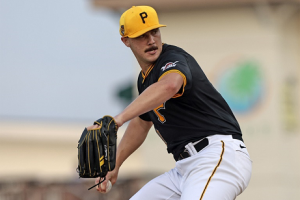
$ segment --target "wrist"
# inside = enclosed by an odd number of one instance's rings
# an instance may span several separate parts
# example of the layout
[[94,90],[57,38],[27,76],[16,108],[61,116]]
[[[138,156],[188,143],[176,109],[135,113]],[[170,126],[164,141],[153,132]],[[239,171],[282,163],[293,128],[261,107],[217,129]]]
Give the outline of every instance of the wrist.
[[115,115],[114,119],[116,123],[118,126],[119,127],[120,127],[125,123],[123,119],[121,114],[120,114],[116,116]]

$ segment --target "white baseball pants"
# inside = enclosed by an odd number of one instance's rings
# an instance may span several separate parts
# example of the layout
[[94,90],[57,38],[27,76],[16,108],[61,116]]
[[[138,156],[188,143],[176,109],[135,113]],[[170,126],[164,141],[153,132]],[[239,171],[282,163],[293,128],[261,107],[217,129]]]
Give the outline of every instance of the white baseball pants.
[[191,143],[187,145],[191,156],[182,160],[176,162],[176,167],[169,171],[155,178],[149,182],[130,199],[133,200],[233,200],[246,189],[250,180],[252,168],[252,163],[244,143],[240,140],[232,139],[232,135],[215,135],[207,137],[210,144],[199,152],[196,152],[193,145]]

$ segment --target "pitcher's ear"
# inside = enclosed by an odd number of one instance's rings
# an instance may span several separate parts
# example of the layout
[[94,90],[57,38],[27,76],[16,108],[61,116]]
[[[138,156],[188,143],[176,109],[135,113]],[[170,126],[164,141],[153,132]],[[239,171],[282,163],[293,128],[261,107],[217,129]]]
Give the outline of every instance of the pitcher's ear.
[[128,47],[130,47],[129,38],[127,37],[121,37],[121,41]]

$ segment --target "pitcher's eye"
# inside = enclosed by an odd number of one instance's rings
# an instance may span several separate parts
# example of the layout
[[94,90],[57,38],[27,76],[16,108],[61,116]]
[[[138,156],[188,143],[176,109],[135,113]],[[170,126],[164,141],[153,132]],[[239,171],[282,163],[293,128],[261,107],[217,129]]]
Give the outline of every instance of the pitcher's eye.
[[157,29],[153,29],[151,32],[154,34],[156,34],[158,31],[158,27]]

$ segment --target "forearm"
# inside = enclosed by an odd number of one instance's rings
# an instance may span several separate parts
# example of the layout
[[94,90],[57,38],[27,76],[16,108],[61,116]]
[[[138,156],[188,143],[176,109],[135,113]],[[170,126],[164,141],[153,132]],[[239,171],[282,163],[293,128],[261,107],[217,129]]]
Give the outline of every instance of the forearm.
[[137,117],[133,119],[132,119],[129,124],[118,146],[117,150],[116,167],[119,168],[122,164],[134,151],[140,147],[140,146],[144,141],[148,133],[148,132],[152,125],[152,122],[147,122],[142,120],[138,117]]
[[123,123],[128,121],[142,114],[154,109],[171,98],[177,93],[180,88],[181,85],[175,85],[169,84],[170,80],[162,80],[150,86],[142,93],[122,112],[119,115],[115,116],[123,122]]

